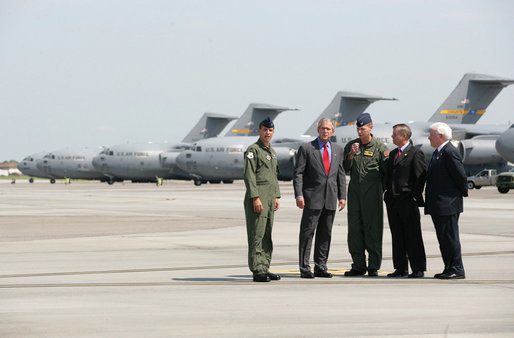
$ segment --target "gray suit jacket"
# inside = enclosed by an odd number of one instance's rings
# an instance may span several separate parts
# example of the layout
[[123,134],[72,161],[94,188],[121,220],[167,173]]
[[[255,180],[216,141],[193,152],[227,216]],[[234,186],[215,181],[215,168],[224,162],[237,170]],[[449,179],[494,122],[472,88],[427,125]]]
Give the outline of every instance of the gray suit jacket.
[[343,148],[331,141],[331,154],[332,160],[330,166],[329,174],[327,175],[323,162],[317,139],[311,142],[301,145],[297,153],[293,184],[294,188],[295,196],[303,196],[305,201],[305,207],[309,209],[320,209],[337,210],[338,200],[346,200],[346,175],[343,166]]

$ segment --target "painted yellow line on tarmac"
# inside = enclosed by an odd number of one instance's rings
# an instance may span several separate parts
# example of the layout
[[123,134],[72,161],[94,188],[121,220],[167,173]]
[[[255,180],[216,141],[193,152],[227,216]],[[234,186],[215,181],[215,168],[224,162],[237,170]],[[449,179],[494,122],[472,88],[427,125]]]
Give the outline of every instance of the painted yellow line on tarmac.
[[45,283],[23,284],[0,284],[0,289],[29,288],[64,288],[87,287],[147,287],[170,286],[235,286],[266,285],[270,286],[289,285],[310,285],[314,284],[319,285],[390,285],[407,284],[411,285],[418,284],[455,284],[474,285],[497,284],[514,284],[514,280],[449,280],[427,279],[395,279],[395,280],[379,278],[375,278],[368,280],[368,278],[347,278],[339,280],[322,280],[318,279],[308,280],[284,280],[267,283],[254,283],[249,277],[248,280],[232,281],[181,282],[141,282],[119,283]]
[[[0,275],[0,278],[10,278],[33,277],[67,276],[72,275],[106,274],[154,272],[183,271],[221,269],[247,268],[247,264],[236,264],[234,265],[223,265],[205,266],[183,267],[154,268],[136,269],[105,270],[93,271],[54,272],[23,274],[16,274]],[[493,251],[490,252],[463,253],[462,256],[484,256],[491,255],[514,254],[514,251]],[[286,262],[272,263],[270,268],[274,271],[279,271],[274,269],[274,267],[281,266],[286,266],[290,265],[297,266],[298,262]],[[341,260],[329,260],[328,263],[351,263],[352,259],[343,259]],[[427,258],[440,258],[440,255],[427,255]],[[283,270],[289,273],[300,273],[295,269],[293,270]],[[333,271],[346,271],[349,269],[330,269],[331,273]],[[391,260],[391,257],[384,257],[383,260]]]

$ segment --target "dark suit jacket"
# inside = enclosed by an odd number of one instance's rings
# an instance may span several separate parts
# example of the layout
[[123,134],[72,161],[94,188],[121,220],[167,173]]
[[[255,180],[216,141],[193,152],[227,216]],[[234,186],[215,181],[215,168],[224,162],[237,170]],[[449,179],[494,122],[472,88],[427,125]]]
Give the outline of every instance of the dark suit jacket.
[[305,202],[305,207],[309,209],[320,209],[337,210],[338,200],[346,200],[346,176],[343,167],[343,148],[331,141],[331,156],[332,158],[329,173],[327,176],[317,139],[311,142],[302,144],[298,150],[296,158],[296,164],[294,172],[294,179],[293,183],[295,196],[303,195]]
[[425,213],[436,216],[451,215],[463,212],[463,196],[468,196],[467,182],[467,178],[459,151],[449,142],[441,149],[436,158],[432,160],[427,173],[427,182],[425,192],[426,202]]
[[423,191],[426,179],[426,165],[423,152],[409,143],[401,155],[397,159],[398,148],[394,149],[390,154],[386,164],[387,175],[385,199],[386,203],[391,203],[393,198],[415,198],[417,202],[418,206],[424,206]]

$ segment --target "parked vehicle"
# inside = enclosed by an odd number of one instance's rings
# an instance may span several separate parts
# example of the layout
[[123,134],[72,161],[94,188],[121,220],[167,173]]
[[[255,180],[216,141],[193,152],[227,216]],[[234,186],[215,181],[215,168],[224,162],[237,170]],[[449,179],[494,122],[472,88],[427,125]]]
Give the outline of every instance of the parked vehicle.
[[509,172],[505,172],[500,174],[496,177],[496,184],[497,188],[500,193],[508,193],[509,189],[514,189],[514,168],[512,168]]
[[475,189],[473,188],[479,189],[483,186],[494,186],[496,182],[497,171],[494,169],[483,169],[483,170],[476,174],[476,175],[468,177],[467,180],[468,189]]

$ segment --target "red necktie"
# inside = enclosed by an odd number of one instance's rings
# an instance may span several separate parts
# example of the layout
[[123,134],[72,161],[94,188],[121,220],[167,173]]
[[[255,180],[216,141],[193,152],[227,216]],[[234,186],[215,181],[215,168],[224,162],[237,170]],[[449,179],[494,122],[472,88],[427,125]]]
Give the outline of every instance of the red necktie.
[[398,159],[400,157],[401,153],[401,148],[398,148],[398,153],[396,159]]
[[323,159],[324,165],[328,176],[330,168],[329,152],[328,154],[327,144],[324,144]]

